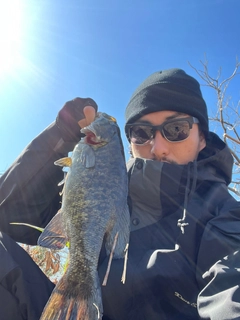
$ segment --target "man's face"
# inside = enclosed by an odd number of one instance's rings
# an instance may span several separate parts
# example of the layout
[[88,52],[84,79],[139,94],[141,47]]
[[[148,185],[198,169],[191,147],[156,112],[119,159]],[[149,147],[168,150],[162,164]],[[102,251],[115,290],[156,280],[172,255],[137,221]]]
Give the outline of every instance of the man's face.
[[[175,142],[171,142],[167,140],[162,135],[159,130],[157,131],[154,139],[143,145],[138,145],[131,143],[132,154],[134,158],[136,157],[161,161],[171,163],[182,164],[186,164],[196,159],[200,151],[206,146],[206,142],[203,134],[199,132],[198,124],[193,123],[189,136],[186,140]],[[137,122],[138,123],[142,122],[147,123],[154,125],[160,125],[164,122],[170,119],[175,118],[183,118],[189,116],[185,114],[180,114],[176,112],[172,111],[160,111],[158,112],[150,113],[140,118]]]

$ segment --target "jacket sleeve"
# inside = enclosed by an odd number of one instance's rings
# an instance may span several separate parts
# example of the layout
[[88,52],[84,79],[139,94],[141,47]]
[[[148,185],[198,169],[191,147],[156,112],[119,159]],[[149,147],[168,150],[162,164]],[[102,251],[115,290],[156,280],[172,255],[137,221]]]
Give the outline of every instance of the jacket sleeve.
[[48,279],[31,258],[22,248],[6,235],[0,232],[0,255],[1,259],[0,270],[0,292],[1,296],[0,303],[0,309],[1,319],[25,320],[24,319],[38,320],[47,301],[55,285]]
[[10,222],[27,223],[39,227],[45,227],[58,210],[60,206],[60,198],[59,194],[60,190],[58,184],[63,178],[63,173],[62,168],[54,165],[54,161],[67,155],[73,148],[76,142],[65,142],[62,137],[60,131],[55,122],[54,122],[32,141],[23,151],[7,171],[1,176],[0,181],[0,230],[11,236],[11,238],[18,242],[30,244],[36,244],[39,235],[39,231],[29,227],[17,225],[11,225]]
[[239,287],[240,275],[239,271],[240,263],[240,254],[235,252],[239,250],[240,236],[240,206],[238,202],[229,196],[225,198],[223,192],[223,197],[224,201],[216,208],[214,214],[205,227],[203,235],[200,243],[197,266],[198,282],[201,293],[198,298],[198,309],[202,319],[220,320],[227,319],[238,319],[240,316],[240,292]]
[[208,284],[200,293],[198,299],[198,305],[199,313],[202,319],[220,320],[221,319],[240,319],[240,290],[239,286],[240,280],[240,252],[237,251],[232,254],[219,261],[207,272],[203,276],[203,278],[210,282]]

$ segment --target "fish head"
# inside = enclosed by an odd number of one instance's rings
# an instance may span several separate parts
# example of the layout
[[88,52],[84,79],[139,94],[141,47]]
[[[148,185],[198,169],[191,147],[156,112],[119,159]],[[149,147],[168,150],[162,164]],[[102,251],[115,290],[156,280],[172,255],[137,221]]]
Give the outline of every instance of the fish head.
[[113,138],[116,134],[120,135],[120,131],[115,118],[105,113],[98,112],[96,115],[95,120],[89,125],[81,129],[81,132],[85,134],[84,143],[91,145],[94,148],[98,148],[103,146],[109,143]]

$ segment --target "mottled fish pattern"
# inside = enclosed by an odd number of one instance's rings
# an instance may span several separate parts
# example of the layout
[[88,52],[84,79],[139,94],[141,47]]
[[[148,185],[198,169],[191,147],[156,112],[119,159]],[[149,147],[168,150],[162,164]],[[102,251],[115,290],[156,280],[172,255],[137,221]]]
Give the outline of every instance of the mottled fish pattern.
[[41,316],[41,320],[54,320],[58,319],[71,320],[89,320],[102,319],[103,308],[101,294],[101,287],[97,271],[100,252],[104,242],[107,254],[110,254],[114,245],[113,258],[124,258],[129,240],[129,231],[130,219],[127,202],[128,188],[128,181],[123,147],[119,128],[114,118],[104,113],[97,113],[95,120],[88,126],[81,130],[85,135],[73,150],[71,157],[60,159],[54,164],[69,167],[67,175],[64,183],[61,208],[54,218],[49,223],[41,235],[38,242],[39,245],[56,249],[62,248],[69,242],[69,264],[67,270],[56,286]]

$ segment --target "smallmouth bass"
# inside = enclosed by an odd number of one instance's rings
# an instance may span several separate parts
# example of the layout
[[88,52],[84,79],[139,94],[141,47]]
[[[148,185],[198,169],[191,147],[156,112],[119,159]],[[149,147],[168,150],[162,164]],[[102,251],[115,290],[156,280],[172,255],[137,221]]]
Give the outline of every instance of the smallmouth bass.
[[75,147],[70,158],[59,159],[55,164],[69,167],[63,189],[62,204],[61,209],[49,223],[39,238],[38,245],[56,249],[63,248],[66,243],[70,243],[69,254],[69,265],[67,270],[56,286],[39,320],[55,320],[59,319],[74,320],[89,320],[102,319],[103,310],[100,283],[97,271],[100,252],[104,242],[107,254],[116,258],[124,258],[126,248],[129,242],[130,216],[127,203],[128,187],[128,181],[124,153],[119,128],[114,118],[99,112],[92,124],[80,130],[86,135]]

